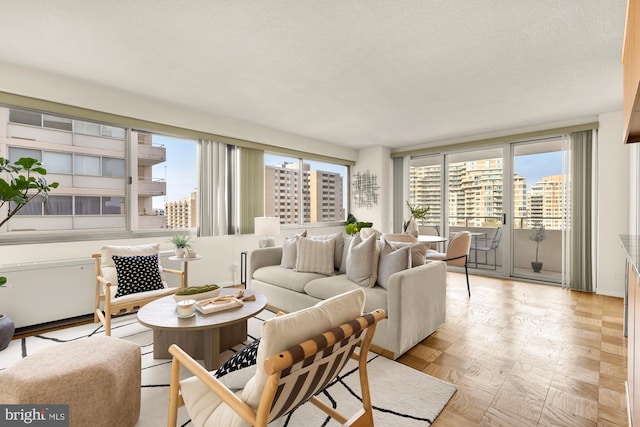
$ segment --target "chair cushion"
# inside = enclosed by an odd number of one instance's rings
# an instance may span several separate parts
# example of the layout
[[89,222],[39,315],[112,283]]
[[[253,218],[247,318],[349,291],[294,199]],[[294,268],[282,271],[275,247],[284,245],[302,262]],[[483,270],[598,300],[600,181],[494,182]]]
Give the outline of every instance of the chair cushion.
[[296,240],[297,254],[295,271],[299,272],[320,273],[318,274],[331,275],[334,271],[334,257],[335,239],[333,238],[326,240],[317,240],[301,237]]
[[159,271],[158,257],[157,253],[152,255],[143,255],[125,256],[113,255],[112,258],[115,264],[116,268],[118,283],[117,291],[115,294],[115,298],[131,294],[149,291],[165,289]]
[[[106,245],[101,247],[101,256],[100,260],[101,264],[101,275],[112,284],[112,295],[117,294],[117,274],[115,264],[112,258],[113,255],[125,256],[140,255],[146,255],[159,254],[160,243],[154,243],[156,244],[151,244],[131,246],[120,246]],[[164,286],[167,287],[166,281],[160,265],[158,265],[162,281]]]

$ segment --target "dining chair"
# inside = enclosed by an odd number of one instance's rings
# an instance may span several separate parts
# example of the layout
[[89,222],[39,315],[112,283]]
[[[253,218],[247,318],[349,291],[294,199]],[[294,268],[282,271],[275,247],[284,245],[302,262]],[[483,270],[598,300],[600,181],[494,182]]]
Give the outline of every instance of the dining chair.
[[502,225],[496,228],[496,232],[493,238],[483,237],[477,237],[472,240],[472,245],[470,249],[473,251],[476,251],[475,258],[475,267],[477,268],[478,264],[477,257],[477,252],[485,252],[485,260],[484,264],[488,266],[488,256],[489,252],[494,252],[494,258],[493,269],[496,270],[497,268],[497,249],[499,246],[502,236]]
[[468,270],[468,260],[470,251],[471,239],[471,234],[467,231],[461,231],[456,234],[449,242],[446,253],[431,251],[426,256],[427,261],[432,260],[436,260],[445,261],[448,266],[464,266],[469,297],[470,297],[470,290]]

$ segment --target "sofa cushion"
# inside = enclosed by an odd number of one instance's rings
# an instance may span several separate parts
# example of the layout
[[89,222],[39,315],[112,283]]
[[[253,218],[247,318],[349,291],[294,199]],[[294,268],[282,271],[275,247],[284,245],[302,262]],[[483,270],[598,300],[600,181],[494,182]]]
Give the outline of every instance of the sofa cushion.
[[296,240],[297,248],[297,254],[295,271],[300,272],[321,273],[319,274],[331,275],[334,271],[334,257],[335,239],[333,238],[326,240],[317,240],[301,237]]
[[383,240],[383,246],[381,250],[378,268],[378,273],[377,284],[386,289],[389,278],[392,274],[411,268],[411,255],[409,246],[402,247],[398,247],[388,242]]
[[416,243],[400,242],[393,241],[389,242],[395,248],[410,247],[411,259],[411,267],[419,266],[425,264],[426,260],[426,256],[428,252],[430,252],[428,243]]
[[334,266],[336,270],[340,269],[342,263],[343,255],[345,248],[345,237],[343,232],[337,232],[339,233],[324,235],[312,236],[308,237],[315,240],[324,240],[335,239],[334,258]]
[[262,267],[256,270],[253,275],[254,279],[281,287],[287,289],[298,292],[304,292],[304,287],[309,281],[320,278],[327,277],[321,274],[315,273],[297,272],[293,270],[281,268],[280,266],[277,265],[271,266]]
[[[304,289],[306,294],[322,300],[327,299],[336,295],[356,289],[362,289],[362,287],[348,279],[345,274],[315,279],[307,283]],[[379,308],[387,310],[387,290],[379,286],[375,286],[371,288],[364,288],[366,296],[365,303],[365,312],[369,312]]]
[[364,239],[357,233],[350,245],[347,257],[347,265],[346,272],[347,278],[364,287],[371,287],[375,285],[377,277],[379,250],[375,235],[371,235]]
[[282,255],[280,267],[284,268],[293,269],[295,266],[297,255],[297,249],[296,242],[299,237],[305,237],[308,235],[306,230],[301,233],[292,235],[286,238],[285,239],[282,246]]

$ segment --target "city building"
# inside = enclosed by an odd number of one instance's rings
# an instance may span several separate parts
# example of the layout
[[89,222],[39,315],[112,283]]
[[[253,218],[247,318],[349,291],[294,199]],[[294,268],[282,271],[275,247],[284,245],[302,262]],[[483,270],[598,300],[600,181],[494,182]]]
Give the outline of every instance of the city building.
[[167,228],[175,229],[194,228],[197,226],[197,191],[194,189],[189,197],[179,200],[166,202],[164,207]]

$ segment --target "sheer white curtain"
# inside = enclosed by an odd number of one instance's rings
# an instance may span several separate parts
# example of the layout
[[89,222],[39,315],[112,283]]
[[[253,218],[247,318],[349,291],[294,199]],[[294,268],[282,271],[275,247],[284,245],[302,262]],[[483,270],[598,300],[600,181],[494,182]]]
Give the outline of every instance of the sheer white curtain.
[[207,140],[200,140],[198,151],[198,179],[199,179],[197,204],[198,220],[198,236],[206,236],[223,235],[228,233],[228,208],[229,204],[228,183],[227,150],[225,144]]

